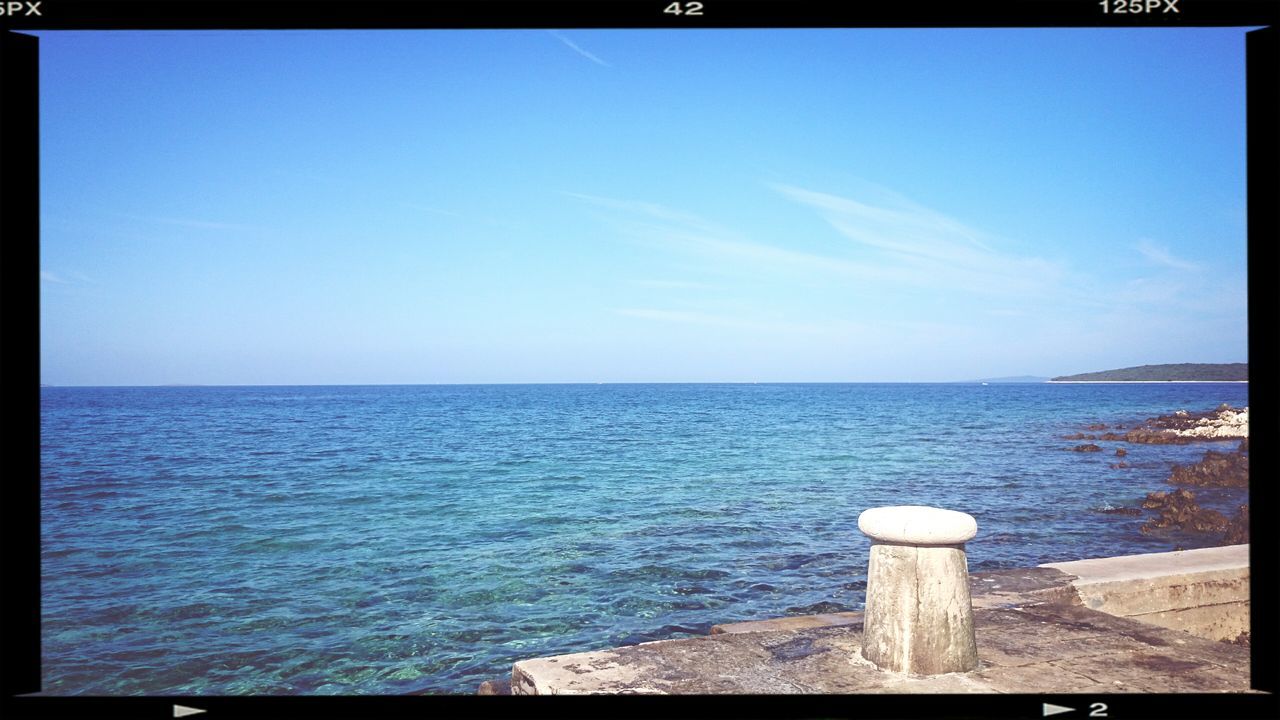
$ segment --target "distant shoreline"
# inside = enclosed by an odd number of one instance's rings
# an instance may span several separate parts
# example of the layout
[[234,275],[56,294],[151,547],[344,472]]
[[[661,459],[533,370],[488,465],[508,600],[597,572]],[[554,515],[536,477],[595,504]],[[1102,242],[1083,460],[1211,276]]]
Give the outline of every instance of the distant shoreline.
[[1249,380],[1047,380],[1045,384],[1170,384],[1193,383],[1243,383],[1247,384]]
[[1051,381],[1072,382],[1095,381],[1153,381],[1157,382],[1180,381],[1192,382],[1197,381],[1240,381],[1247,382],[1249,378],[1248,363],[1181,363],[1146,365],[1094,372],[1060,375],[1048,378]]

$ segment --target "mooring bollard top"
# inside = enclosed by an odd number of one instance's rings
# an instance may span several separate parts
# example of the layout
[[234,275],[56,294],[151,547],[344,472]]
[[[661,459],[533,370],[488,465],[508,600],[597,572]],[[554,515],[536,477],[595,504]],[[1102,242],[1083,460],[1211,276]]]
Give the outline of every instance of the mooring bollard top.
[[892,506],[869,509],[860,514],[858,521],[859,529],[874,540],[892,543],[923,545],[951,545],[964,543],[975,536],[977,531],[976,519],[966,513],[925,506]]

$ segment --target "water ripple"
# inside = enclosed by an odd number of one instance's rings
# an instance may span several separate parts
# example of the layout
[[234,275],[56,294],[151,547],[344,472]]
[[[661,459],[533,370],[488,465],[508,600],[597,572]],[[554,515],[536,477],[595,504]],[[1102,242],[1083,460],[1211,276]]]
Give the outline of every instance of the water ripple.
[[[595,385],[587,386],[493,386],[42,389],[43,682],[51,694],[342,694],[424,692],[469,693],[522,658],[706,633],[712,623],[861,608],[868,543],[855,527],[859,512],[878,505],[931,504],[972,512],[981,530],[970,546],[970,569],[1013,567],[1086,557],[1194,547],[1205,538],[1137,533],[1138,518],[1095,512],[1100,507],[1136,506],[1145,493],[1162,486],[1170,463],[1198,459],[1203,447],[1131,446],[1125,470],[1069,451],[1061,437],[1095,421],[1130,423],[1175,409],[1247,404],[1247,386]],[[1231,513],[1240,491],[1204,491],[1205,505]]]

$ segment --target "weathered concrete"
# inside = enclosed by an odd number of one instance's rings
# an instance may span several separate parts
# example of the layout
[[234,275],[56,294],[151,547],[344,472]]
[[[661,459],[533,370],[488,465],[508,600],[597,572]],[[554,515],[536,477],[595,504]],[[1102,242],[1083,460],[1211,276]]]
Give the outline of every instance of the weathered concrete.
[[[1080,604],[1072,582],[1075,577],[1055,569],[1041,567],[992,571],[971,574],[969,582],[971,601],[974,608],[1008,608],[1039,604]],[[711,634],[797,630],[823,627],[852,626],[863,627],[864,613],[860,611],[786,617],[720,624],[710,627]]]
[[1042,566],[1076,576],[1072,583],[1085,607],[1216,640],[1233,640],[1250,628],[1249,600],[1250,582],[1248,544],[1224,547],[1056,563]]
[[[969,584],[980,664],[975,671],[921,677],[881,670],[861,657],[863,613],[843,613],[732,623],[713,627],[711,636],[653,642],[635,646],[522,661],[512,666],[512,694],[611,693],[1106,693],[1127,692],[1194,693],[1249,692],[1250,649],[1147,623],[1162,612],[1201,613],[1194,603],[1219,597],[1207,592],[1215,573],[1245,577],[1244,593],[1247,600],[1247,546],[1075,562],[972,574]],[[1183,582],[1204,584],[1206,592],[1180,594],[1182,604],[1168,611],[1142,612],[1128,618],[1082,605],[1081,597],[1101,598],[1100,608],[1109,606],[1108,591],[1119,597],[1142,594],[1141,587],[1156,587],[1168,575],[1183,575]],[[1229,603],[1210,602],[1204,613]]]
[[859,528],[873,540],[868,567],[862,656],[884,670],[920,675],[932,675],[973,670],[978,664],[964,542],[974,536],[978,525],[968,514],[922,506],[897,506],[867,510],[859,517]]
[[863,657],[886,670],[922,675],[974,670],[978,660],[968,583],[966,557],[962,546],[927,547],[876,543],[870,553],[864,623]]
[[808,629],[823,627],[833,627],[850,625],[863,626],[864,613],[860,611],[787,617],[716,625],[710,628],[710,634],[761,632],[767,632]]
[[886,543],[931,546],[962,545],[976,535],[977,527],[976,520],[966,513],[927,506],[889,506],[870,509],[861,513],[858,520],[858,529],[873,540]]
[[861,657],[861,627],[852,625],[760,632],[725,632],[704,637],[653,642],[627,647],[522,661],[513,665],[512,694],[704,694],[861,693],[1248,692],[1249,688],[1249,649],[1212,641],[1079,607],[1045,603],[1019,608],[986,608],[974,611],[976,625],[981,638],[979,668],[973,672],[918,676],[883,671]]

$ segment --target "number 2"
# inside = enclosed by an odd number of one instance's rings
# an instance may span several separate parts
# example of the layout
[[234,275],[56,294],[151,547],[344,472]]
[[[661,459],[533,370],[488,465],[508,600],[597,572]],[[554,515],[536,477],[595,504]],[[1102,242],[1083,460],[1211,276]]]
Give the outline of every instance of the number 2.
[[1092,703],[1090,706],[1091,713],[1090,711],[1089,717],[1096,718],[1104,718],[1108,717],[1107,711],[1109,707],[1104,703]]

